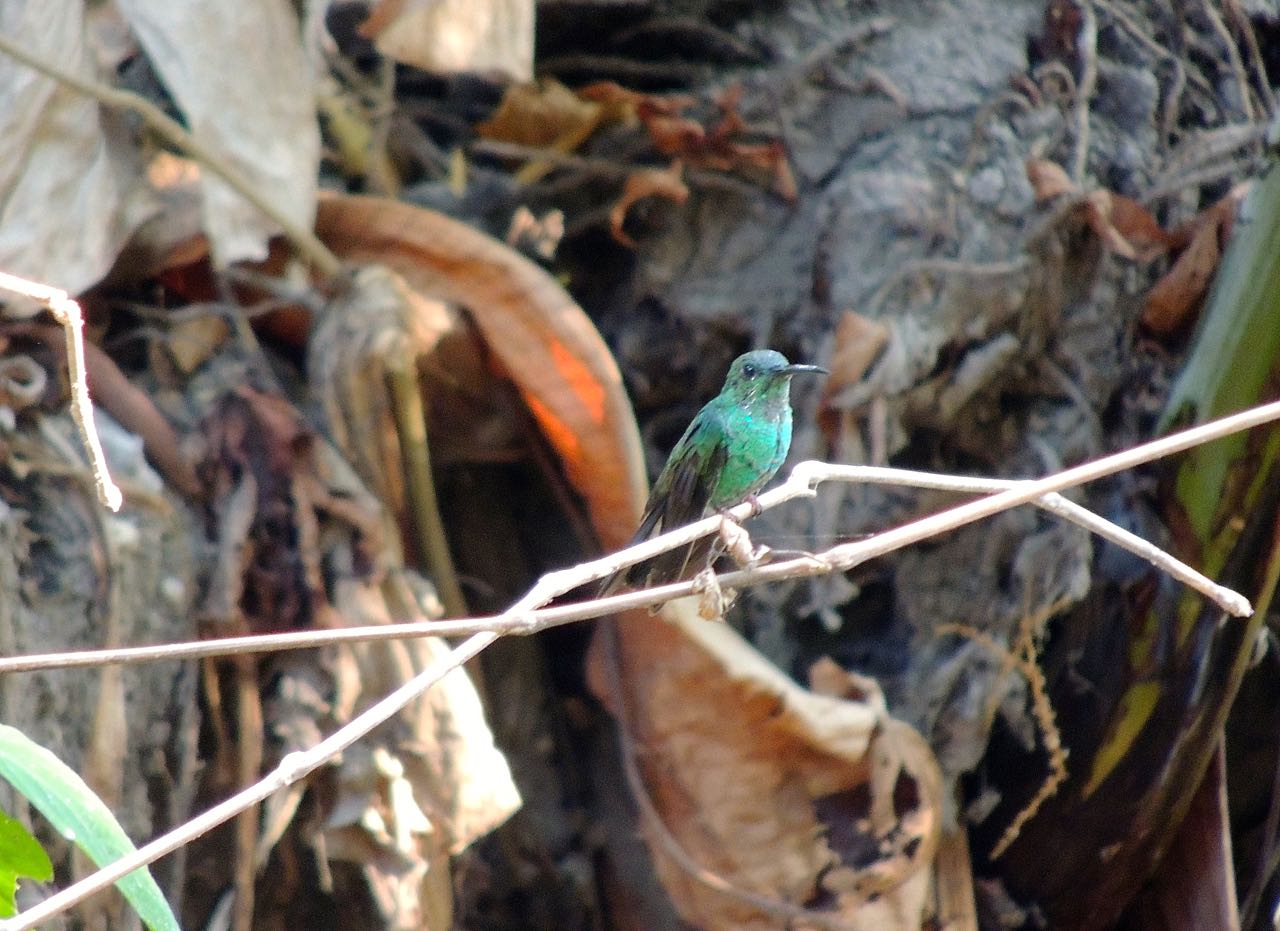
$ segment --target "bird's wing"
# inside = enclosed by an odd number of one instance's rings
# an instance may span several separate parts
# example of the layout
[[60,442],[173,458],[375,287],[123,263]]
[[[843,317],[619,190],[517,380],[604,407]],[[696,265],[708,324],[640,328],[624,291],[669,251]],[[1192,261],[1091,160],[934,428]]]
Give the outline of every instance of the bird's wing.
[[664,469],[655,482],[636,539],[644,539],[652,535],[659,524],[664,531],[690,523],[702,517],[707,503],[725,465],[728,454],[722,420],[714,410],[703,409],[673,450]]
[[[640,524],[631,541],[631,545],[652,537],[658,529],[669,530],[700,518],[727,460],[724,424],[716,411],[703,408],[676,445],[652,489]],[[653,579],[672,580],[681,576],[699,543],[687,548],[658,556],[641,564],[622,570],[603,580],[598,593],[603,596],[613,593],[620,585],[649,584]]]

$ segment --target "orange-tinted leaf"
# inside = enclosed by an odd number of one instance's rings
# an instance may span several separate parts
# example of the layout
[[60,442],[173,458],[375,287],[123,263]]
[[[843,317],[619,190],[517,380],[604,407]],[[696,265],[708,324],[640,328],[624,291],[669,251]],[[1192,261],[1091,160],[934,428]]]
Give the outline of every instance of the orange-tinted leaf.
[[584,499],[597,532],[605,547],[618,548],[632,535],[645,498],[645,476],[639,438],[616,364],[595,327],[554,278],[509,247],[445,215],[396,201],[370,197],[327,195],[320,201],[316,232],[346,262],[383,264],[395,270],[413,289],[466,308],[497,362],[514,383],[563,464],[567,476]]
[[1157,335],[1168,335],[1181,332],[1190,324],[1195,313],[1199,308],[1220,262],[1223,247],[1230,237],[1235,218],[1248,188],[1247,183],[1235,187],[1225,196],[1173,231],[1168,238],[1171,248],[1183,250],[1174,264],[1149,292],[1142,319],[1143,325]]
[[1124,240],[1133,246],[1141,258],[1146,259],[1152,258],[1168,249],[1171,242],[1169,234],[1164,231],[1151,213],[1137,201],[1119,194],[1111,193],[1110,222]]
[[[1095,190],[1081,201],[1086,221],[1110,250],[1129,259],[1138,258],[1150,259],[1169,248],[1171,239],[1148,210],[1132,199],[1107,190]],[[1060,165],[1046,159],[1029,159],[1025,166],[1028,180],[1032,187],[1036,202],[1042,204],[1061,196],[1079,194],[1079,189]]]
[[667,170],[648,169],[632,172],[625,181],[622,193],[610,212],[610,223],[611,233],[618,242],[633,248],[637,244],[624,230],[623,226],[627,212],[637,201],[652,196],[663,197],[677,204],[683,204],[688,198],[689,190],[681,179],[681,165],[677,161]]
[[612,81],[601,81],[578,88],[577,93],[580,98],[603,105],[613,119],[631,119],[661,114],[670,116],[678,114],[694,104],[693,98],[686,95],[657,96],[627,89]]
[[643,118],[653,144],[659,153],[670,156],[692,156],[701,152],[706,133],[703,127],[694,120],[674,115],[656,113]]
[[1230,237],[1235,219],[1244,198],[1251,186],[1251,182],[1244,182],[1235,186],[1224,196],[1189,220],[1176,227],[1169,235],[1171,250],[1180,251],[1188,247],[1199,231],[1205,224],[1214,225],[1220,228],[1219,237],[1220,244],[1225,244]]
[[708,129],[695,120],[679,115],[684,105],[656,109],[639,104],[636,111],[658,152],[680,159],[690,166],[717,171],[730,171],[768,185],[773,192],[789,201],[795,201],[797,189],[784,144],[776,139],[763,142],[747,142],[739,138],[748,128],[736,108],[742,88],[734,86],[720,98],[721,118]]
[[1205,222],[1196,232],[1191,242],[1161,279],[1153,286],[1148,294],[1142,318],[1143,325],[1155,334],[1167,335],[1182,331],[1200,306],[1221,258],[1219,239],[1220,226]]

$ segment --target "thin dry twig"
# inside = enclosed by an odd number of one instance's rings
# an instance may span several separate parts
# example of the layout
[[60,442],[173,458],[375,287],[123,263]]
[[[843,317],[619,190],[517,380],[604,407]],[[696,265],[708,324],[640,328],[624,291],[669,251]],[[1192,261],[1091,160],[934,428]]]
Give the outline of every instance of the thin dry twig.
[[[1197,590],[1234,616],[1246,616],[1251,613],[1248,603],[1233,591],[1212,581],[1199,572],[1143,538],[1101,517],[1055,492],[1038,498],[1031,503],[1106,539],[1144,559],[1179,581]],[[817,481],[843,481],[893,485],[961,492],[990,493],[1018,488],[1026,480],[1014,480],[953,476],[886,468],[854,466],[826,466]]]
[[1238,177],[1249,173],[1248,169],[1256,161],[1255,148],[1266,136],[1267,124],[1232,124],[1187,137],[1178,147],[1147,190],[1142,193],[1140,200],[1146,204],[1230,177]]
[[1267,119],[1274,115],[1276,103],[1256,34],[1248,15],[1237,0],[1223,0],[1224,15],[1231,20],[1231,25],[1241,34],[1243,43],[1249,54],[1250,67],[1253,72],[1255,87],[1265,111],[1263,117]]
[[1090,140],[1089,118],[1090,114],[1090,102],[1096,89],[1097,79],[1097,19],[1092,0],[1079,0],[1079,6],[1082,16],[1078,45],[1081,61],[1081,75],[1076,91],[1075,109],[1076,129],[1076,143],[1071,165],[1071,177],[1078,186],[1083,186]]
[[1011,260],[982,263],[947,258],[925,257],[911,260],[900,265],[873,294],[868,301],[868,307],[872,310],[879,309],[895,290],[914,278],[928,276],[940,277],[945,276],[981,278],[997,278],[1025,272],[1030,266],[1030,260],[1025,256],[1019,256]]
[[1245,121],[1252,123],[1257,119],[1247,72],[1238,47],[1221,15],[1215,10],[1213,2],[1205,2],[1200,10],[1208,20],[1226,52],[1233,77],[1234,77],[1240,99],[1239,103]]
[[1173,77],[1170,85],[1165,91],[1159,126],[1159,139],[1161,146],[1169,145],[1187,81],[1186,71],[1180,59],[1173,52],[1161,45],[1123,9],[1107,0],[1094,0],[1097,9],[1106,13],[1156,56],[1164,58],[1172,65]]
[[[446,675],[483,651],[504,633],[529,632],[539,628],[538,608],[560,595],[613,574],[619,570],[718,531],[723,516],[713,515],[602,559],[542,576],[526,595],[489,625],[314,747],[286,755],[270,775],[176,829],[54,895],[15,918],[0,924],[0,931],[24,931],[34,927],[235,816],[239,812],[309,774],[403,708]],[[1015,487],[881,533],[872,538],[831,547],[816,561],[812,555],[719,576],[721,586],[737,588],[781,579],[841,570],[1044,496],[1230,435],[1280,418],[1280,402],[1273,402],[1203,424],[1040,479],[1019,482]],[[757,507],[770,507],[795,497],[813,497],[815,483],[834,466],[812,461],[798,464],[782,487],[761,495],[758,504],[743,503],[729,512],[741,520]],[[574,606],[588,617],[632,607],[657,604],[693,594],[695,582],[687,581]],[[1245,598],[1235,595],[1237,609],[1244,614],[1252,613]]]
[[1015,643],[1007,648],[986,632],[965,624],[943,624],[938,633],[954,633],[972,640],[1002,659],[1010,671],[1014,668],[1021,672],[1027,683],[1031,699],[1031,712],[1039,727],[1049,762],[1049,772],[1034,795],[1014,816],[990,853],[991,859],[999,859],[1018,837],[1022,828],[1039,810],[1047,799],[1053,796],[1067,777],[1067,749],[1063,747],[1044,674],[1037,661],[1036,632],[1042,630],[1048,619],[1068,606],[1070,600],[1064,598],[1043,607],[1031,614],[1026,614],[1021,618]]
[[136,93],[87,80],[63,70],[23,49],[10,38],[0,32],[0,51],[38,72],[105,105],[135,113],[164,140],[203,165],[279,226],[300,254],[313,264],[318,271],[328,277],[336,276],[343,267],[338,259],[311,230],[294,222],[275,208],[270,201],[215,152],[162,110]]
[[95,423],[93,408],[87,385],[83,336],[83,315],[79,306],[65,291],[0,272],[0,287],[36,300],[44,304],[63,328],[71,393],[70,409],[87,451],[96,491],[100,502],[114,512],[121,507],[123,499],[120,489],[111,478]]
[[[58,668],[78,668],[109,664],[125,664],[320,647],[341,643],[369,642],[427,636],[466,636],[485,631],[522,635],[569,623],[660,603],[650,596],[654,588],[588,601],[532,610],[523,616],[504,614],[479,617],[245,636],[173,644],[0,657],[0,674]],[[801,483],[795,482],[795,474],[783,485],[761,496],[761,508],[770,508],[792,498],[811,495],[811,484],[827,481],[904,486],[961,493],[990,493],[1019,488],[1024,481],[955,476],[879,467],[838,465],[809,461],[796,467],[806,469]],[[1240,617],[1250,613],[1247,601],[1144,539],[1053,492],[1032,503],[1130,551],[1215,601],[1225,610]],[[577,568],[583,570],[633,554],[638,548],[634,547]],[[828,571],[823,552],[803,557],[821,572]],[[643,545],[646,554],[667,538],[666,534]],[[675,549],[675,544],[657,550]]]

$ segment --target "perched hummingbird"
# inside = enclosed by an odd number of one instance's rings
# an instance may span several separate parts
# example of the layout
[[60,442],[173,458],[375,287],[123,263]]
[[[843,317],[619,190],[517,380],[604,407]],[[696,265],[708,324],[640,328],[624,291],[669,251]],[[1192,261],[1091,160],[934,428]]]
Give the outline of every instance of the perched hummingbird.
[[[789,394],[791,377],[799,372],[827,373],[826,369],[814,365],[792,364],[780,353],[769,349],[744,353],[732,363],[721,392],[700,410],[675,446],[653,486],[632,544],[700,518],[709,510],[722,511],[751,498],[775,475],[787,456],[792,436],[792,414]],[[616,574],[605,582],[601,591],[612,591],[623,579],[656,577],[666,582],[678,577],[694,553],[692,547],[685,553],[672,553]]]

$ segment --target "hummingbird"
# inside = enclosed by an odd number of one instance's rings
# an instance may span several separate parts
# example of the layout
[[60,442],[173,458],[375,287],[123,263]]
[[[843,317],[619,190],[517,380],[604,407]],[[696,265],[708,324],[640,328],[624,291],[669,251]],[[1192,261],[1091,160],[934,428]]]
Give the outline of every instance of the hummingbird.
[[[673,449],[651,490],[638,528],[630,545],[703,517],[708,511],[721,512],[753,497],[775,475],[787,457],[792,435],[792,414],[789,391],[792,376],[802,373],[828,373],[824,367],[790,363],[785,356],[774,350],[756,350],[741,355],[732,363],[721,391],[697,413]],[[628,577],[642,573],[647,580],[655,577],[668,581],[679,576],[695,552],[693,544],[686,553],[665,554],[646,564],[622,570],[606,580],[600,590],[607,594]]]

